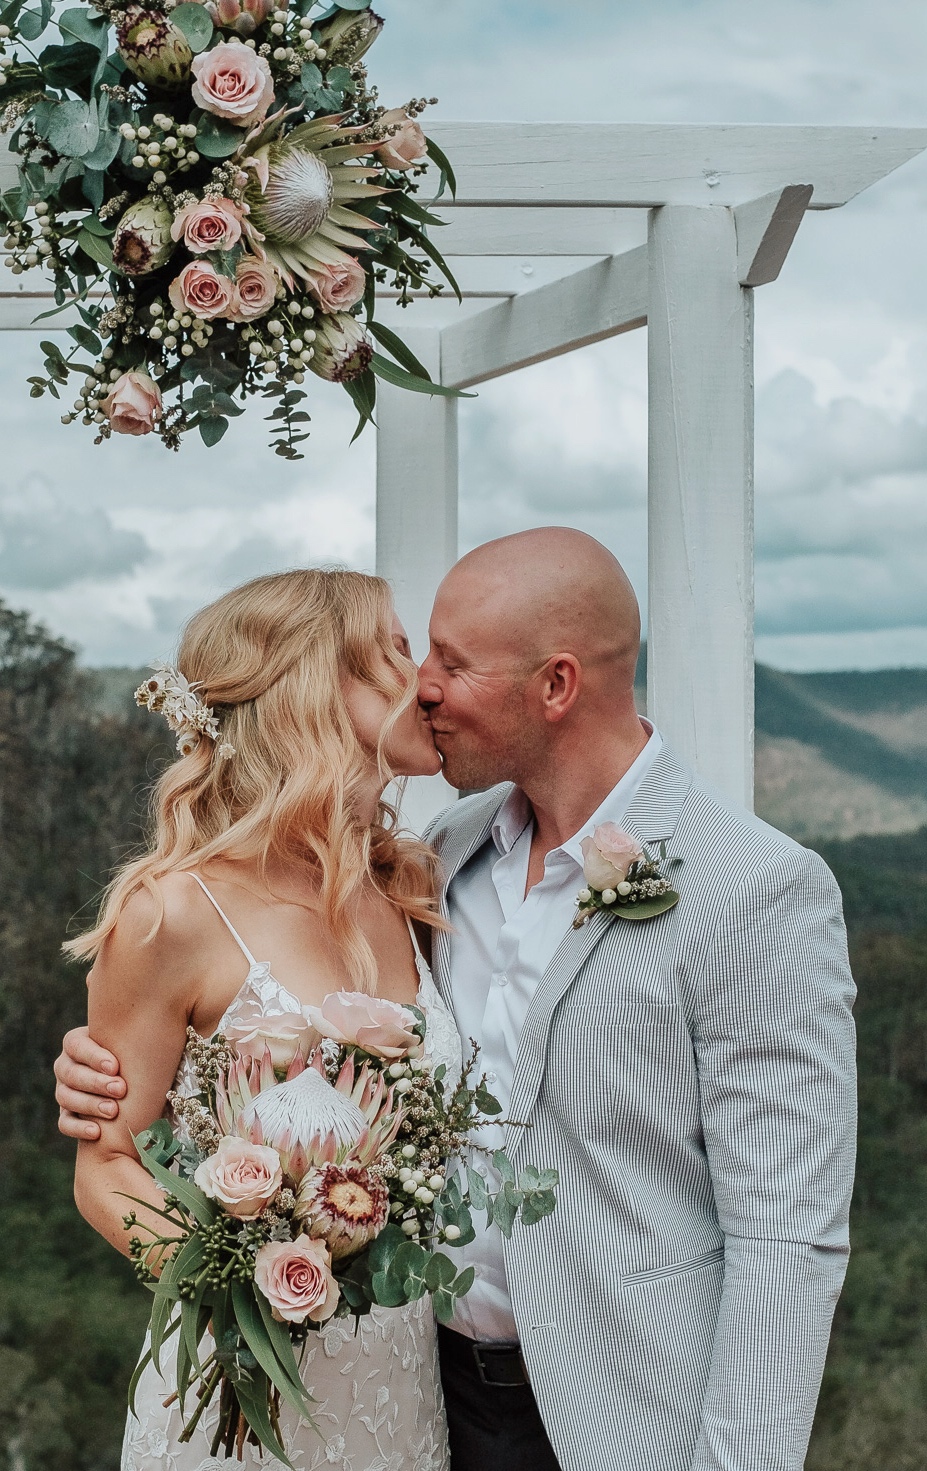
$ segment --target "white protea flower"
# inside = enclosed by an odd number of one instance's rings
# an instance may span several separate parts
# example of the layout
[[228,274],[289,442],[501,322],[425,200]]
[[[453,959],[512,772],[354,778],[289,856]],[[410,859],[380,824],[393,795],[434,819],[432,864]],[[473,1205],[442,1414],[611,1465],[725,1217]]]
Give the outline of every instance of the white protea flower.
[[265,141],[281,123],[279,114],[247,139],[240,166],[254,173],[245,195],[250,212],[248,224],[265,238],[257,248],[292,288],[294,277],[309,281],[322,267],[339,265],[370,246],[357,231],[370,232],[380,226],[347,206],[359,200],[376,197],[387,191],[367,181],[381,174],[380,168],[360,166],[355,160],[371,152],[371,144],[354,142],[358,129],[340,127],[340,117],[324,117],[299,125],[281,140]]
[[260,1092],[242,1112],[237,1122],[237,1134],[276,1149],[280,1156],[285,1176],[299,1183],[310,1168],[343,1160],[365,1133],[368,1121],[358,1104],[333,1086],[312,1066],[290,1081]]

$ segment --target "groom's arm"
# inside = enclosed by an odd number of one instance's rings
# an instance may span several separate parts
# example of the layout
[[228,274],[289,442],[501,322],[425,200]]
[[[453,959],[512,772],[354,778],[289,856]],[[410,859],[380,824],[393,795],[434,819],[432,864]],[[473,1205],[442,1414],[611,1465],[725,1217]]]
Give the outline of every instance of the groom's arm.
[[63,1039],[63,1051],[54,1064],[56,1083],[55,1097],[59,1107],[59,1131],[66,1136],[77,1140],[96,1141],[101,1135],[99,1119],[111,1120],[119,1114],[119,1101],[125,1096],[126,1084],[121,1075],[118,1061],[112,1053],[96,1044],[90,1037],[87,1026],[70,1030]]
[[855,1043],[851,1009],[854,992],[847,956],[839,890],[818,856],[791,848],[746,881],[720,919],[707,959],[692,1024],[700,1077],[704,1133],[720,1224],[725,1236],[725,1277],[702,1424],[690,1471],[801,1471],[810,1434],[836,1301],[841,1289],[848,1256],[848,1218],[855,1150]]

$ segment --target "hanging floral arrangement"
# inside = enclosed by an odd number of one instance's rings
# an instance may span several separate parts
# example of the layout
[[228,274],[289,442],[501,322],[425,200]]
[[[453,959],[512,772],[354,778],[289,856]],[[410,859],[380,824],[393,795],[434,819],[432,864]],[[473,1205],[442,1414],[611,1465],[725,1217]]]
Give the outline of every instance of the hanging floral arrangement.
[[417,391],[446,394],[392,331],[375,319],[375,289],[384,283],[405,306],[415,291],[435,295],[452,277],[427,232],[440,222],[416,197],[429,158],[439,176],[438,193],[455,186],[450,165],[419,125],[426,99],[384,109],[362,61],[384,25],[365,0],[320,6],[317,0],[103,0],[55,13],[52,0],[12,0],[0,9],[0,125],[19,161],[19,185],[0,196],[9,265],[15,275],[34,268],[52,275],[57,312],[77,313],[70,352],[45,340],[45,375],[29,378],[32,396],[78,394],[61,419],[94,427],[98,444],[113,434],[157,434],[173,450],[190,429],[214,446],[252,395],[269,401],[275,451],[297,459],[309,417],[302,406],[307,372],[344,386],[360,413],[359,430],[373,415],[377,378]]

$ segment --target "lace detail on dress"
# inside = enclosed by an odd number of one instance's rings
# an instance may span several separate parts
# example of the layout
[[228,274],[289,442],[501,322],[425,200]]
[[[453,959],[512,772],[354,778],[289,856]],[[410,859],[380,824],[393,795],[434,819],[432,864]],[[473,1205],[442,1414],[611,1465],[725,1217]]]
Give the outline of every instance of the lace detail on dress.
[[[302,1362],[302,1379],[316,1400],[313,1413],[321,1434],[281,1406],[283,1445],[296,1471],[449,1471],[446,1423],[438,1369],[436,1330],[429,1298],[395,1309],[376,1308],[355,1328],[353,1319],[335,1319],[309,1338]],[[176,1338],[172,1337],[162,1350],[163,1380],[149,1362],[136,1388],[135,1413],[128,1415],[120,1471],[286,1471],[281,1462],[255,1447],[247,1447],[244,1461],[211,1455],[210,1447],[218,1418],[218,1401],[205,1413],[189,1443],[181,1443],[182,1418],[176,1403],[165,1409],[164,1401],[172,1391]],[[456,1083],[461,1063],[461,1043],[452,1015],[439,994],[417,943],[415,949],[419,981],[418,1003],[427,1021],[426,1042],[434,1065],[446,1064],[450,1086]],[[243,1008],[258,1004],[265,1016],[302,1011],[300,1001],[274,980],[266,963],[253,963],[242,987],[224,1014],[217,1031],[227,1027]],[[197,1087],[185,1062],[178,1071],[175,1090],[190,1095]]]

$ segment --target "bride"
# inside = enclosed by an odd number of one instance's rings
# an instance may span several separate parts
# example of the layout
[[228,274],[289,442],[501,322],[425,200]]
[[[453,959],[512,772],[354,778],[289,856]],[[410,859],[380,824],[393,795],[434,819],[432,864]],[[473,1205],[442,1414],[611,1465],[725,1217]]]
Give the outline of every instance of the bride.
[[[131,1137],[166,1111],[168,1092],[187,1086],[181,1064],[188,1025],[207,1037],[228,1026],[242,1010],[272,1014],[315,1006],[331,991],[355,988],[424,1010],[430,1053],[454,1071],[460,1062],[460,1041],[419,950],[413,926],[440,926],[434,899],[434,859],[423,843],[394,833],[382,790],[393,777],[438,772],[441,763],[416,696],[416,670],[384,580],[347,571],[300,570],[257,579],[217,600],[190,620],[180,644],[178,670],[195,687],[202,730],[184,724],[178,744],[182,754],[163,774],[154,793],[154,836],[151,850],[116,874],[96,928],[69,944],[72,955],[94,959],[89,979],[89,1019],[93,1037],[120,1057],[128,1091],[117,1120],[101,1122],[101,1138],[80,1145],[74,1190],[81,1213],[118,1251],[129,1254],[125,1195],[159,1205],[160,1192],[138,1159]],[[282,1419],[284,1448],[297,1471],[336,1467],[359,1471],[447,1471],[448,1451],[430,1299],[401,1309],[375,1309],[359,1326],[335,1319],[311,1336],[301,1366],[320,1433],[294,1416]],[[120,1471],[231,1471],[244,1466],[281,1467],[247,1447],[248,1462],[216,1459],[209,1453],[219,1409],[216,1401],[185,1444],[179,1407],[171,1403],[173,1359],[165,1346],[161,1378],[150,1362],[140,1380],[126,1430]]]

